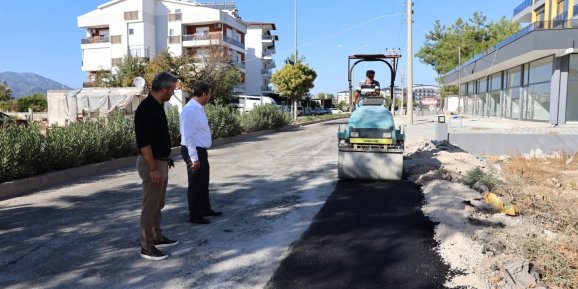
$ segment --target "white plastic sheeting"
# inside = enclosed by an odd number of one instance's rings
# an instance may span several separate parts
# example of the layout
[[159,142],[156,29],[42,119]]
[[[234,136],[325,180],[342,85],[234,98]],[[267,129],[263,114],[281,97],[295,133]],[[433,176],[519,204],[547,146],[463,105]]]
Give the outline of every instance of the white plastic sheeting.
[[106,114],[116,109],[122,109],[129,108],[133,110],[137,108],[133,104],[133,100],[138,104],[139,100],[138,97],[144,94],[143,88],[127,87],[125,88],[85,88],[76,90],[62,91],[64,90],[49,91],[47,96],[48,104],[48,117],[50,125],[54,124],[63,125],[69,122],[76,122],[79,115],[83,115],[89,113],[98,112],[101,114]]

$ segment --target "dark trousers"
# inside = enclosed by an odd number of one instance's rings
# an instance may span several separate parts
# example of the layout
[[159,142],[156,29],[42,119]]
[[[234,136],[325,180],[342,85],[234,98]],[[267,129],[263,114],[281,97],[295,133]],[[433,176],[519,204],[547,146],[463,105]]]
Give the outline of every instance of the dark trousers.
[[196,149],[200,164],[200,168],[195,170],[191,168],[192,161],[190,159],[187,147],[185,146],[181,146],[181,154],[187,166],[188,184],[187,197],[188,195],[189,217],[194,218],[202,217],[204,213],[211,211],[211,206],[209,196],[209,184],[210,168],[208,160],[208,154],[206,149],[198,147]]

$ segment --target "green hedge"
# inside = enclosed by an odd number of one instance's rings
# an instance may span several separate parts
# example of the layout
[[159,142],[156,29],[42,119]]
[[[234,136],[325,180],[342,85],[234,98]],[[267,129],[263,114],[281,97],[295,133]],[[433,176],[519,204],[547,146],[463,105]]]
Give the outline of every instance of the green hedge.
[[292,120],[290,114],[281,110],[277,106],[270,104],[256,106],[252,111],[246,113],[241,116],[241,125],[244,132],[250,132],[259,130],[272,129],[277,129],[286,126],[290,124]]
[[36,124],[25,126],[8,125],[0,130],[0,183],[16,179],[28,177],[56,170],[60,170],[132,155],[136,154],[133,118],[124,116],[119,112],[110,113],[108,118],[95,121],[74,123],[62,127],[52,126],[44,136]]
[[[66,169],[113,159],[136,155],[137,151],[135,143],[134,120],[133,116],[125,116],[119,111],[111,113],[108,117],[93,121],[73,123],[62,127],[52,126],[44,136],[38,125],[34,123],[28,126],[19,126],[12,124],[0,128],[0,183],[41,174],[52,171]],[[289,114],[283,112],[273,105],[264,105],[256,107],[253,111],[241,115],[230,107],[209,104],[205,108],[212,132],[213,138],[223,138],[241,134],[242,131],[247,132],[266,129],[275,129],[283,127],[291,123],[291,118]],[[179,120],[179,114],[176,108],[167,110],[167,117],[172,145],[176,146],[180,145]]]

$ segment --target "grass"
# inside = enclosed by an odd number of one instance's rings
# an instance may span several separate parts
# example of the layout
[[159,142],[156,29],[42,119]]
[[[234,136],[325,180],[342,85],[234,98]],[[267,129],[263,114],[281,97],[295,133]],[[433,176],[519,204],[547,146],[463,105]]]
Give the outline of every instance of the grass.
[[547,230],[553,233],[556,237],[546,239],[536,232],[523,236],[507,236],[511,248],[517,248],[516,255],[522,255],[533,263],[542,274],[543,280],[553,288],[578,288],[578,233],[578,155],[570,154],[559,154],[551,158],[536,158],[514,157],[507,160],[501,166],[506,182],[497,185],[496,190],[510,199],[509,201],[520,207],[522,213],[542,230]]

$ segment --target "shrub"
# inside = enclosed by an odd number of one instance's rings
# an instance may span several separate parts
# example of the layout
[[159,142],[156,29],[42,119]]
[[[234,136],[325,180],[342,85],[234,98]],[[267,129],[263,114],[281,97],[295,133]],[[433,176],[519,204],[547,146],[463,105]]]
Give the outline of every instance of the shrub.
[[48,170],[47,162],[48,156],[46,153],[46,142],[45,137],[41,134],[37,125],[33,124],[26,126],[11,124],[0,128],[0,183],[18,178],[28,177],[39,172],[44,172]]
[[167,118],[170,137],[171,141],[171,147],[180,146],[181,137],[180,132],[180,124],[178,108],[176,106],[168,109],[166,114]]
[[239,118],[239,114],[230,107],[210,104],[205,106],[205,110],[209,123],[212,133],[212,139],[223,138],[241,134],[241,126]]
[[289,113],[284,112],[274,105],[270,104],[266,104],[257,106],[251,111],[242,115],[241,119],[241,123],[242,127],[245,132],[250,132],[259,130],[270,129],[277,129],[285,126],[291,123],[291,117]]
[[100,119],[96,121],[72,123],[62,127],[52,126],[46,136],[41,133],[37,124],[33,123],[28,126],[5,125],[0,131],[0,183],[16,179],[28,177],[55,170],[65,169],[112,159],[124,157],[136,154],[134,129],[132,117],[126,117],[120,112],[113,112],[105,119]]
[[500,182],[496,175],[490,172],[485,172],[478,167],[467,172],[464,178],[464,183],[472,187],[478,181],[485,186],[491,191],[497,187]]

